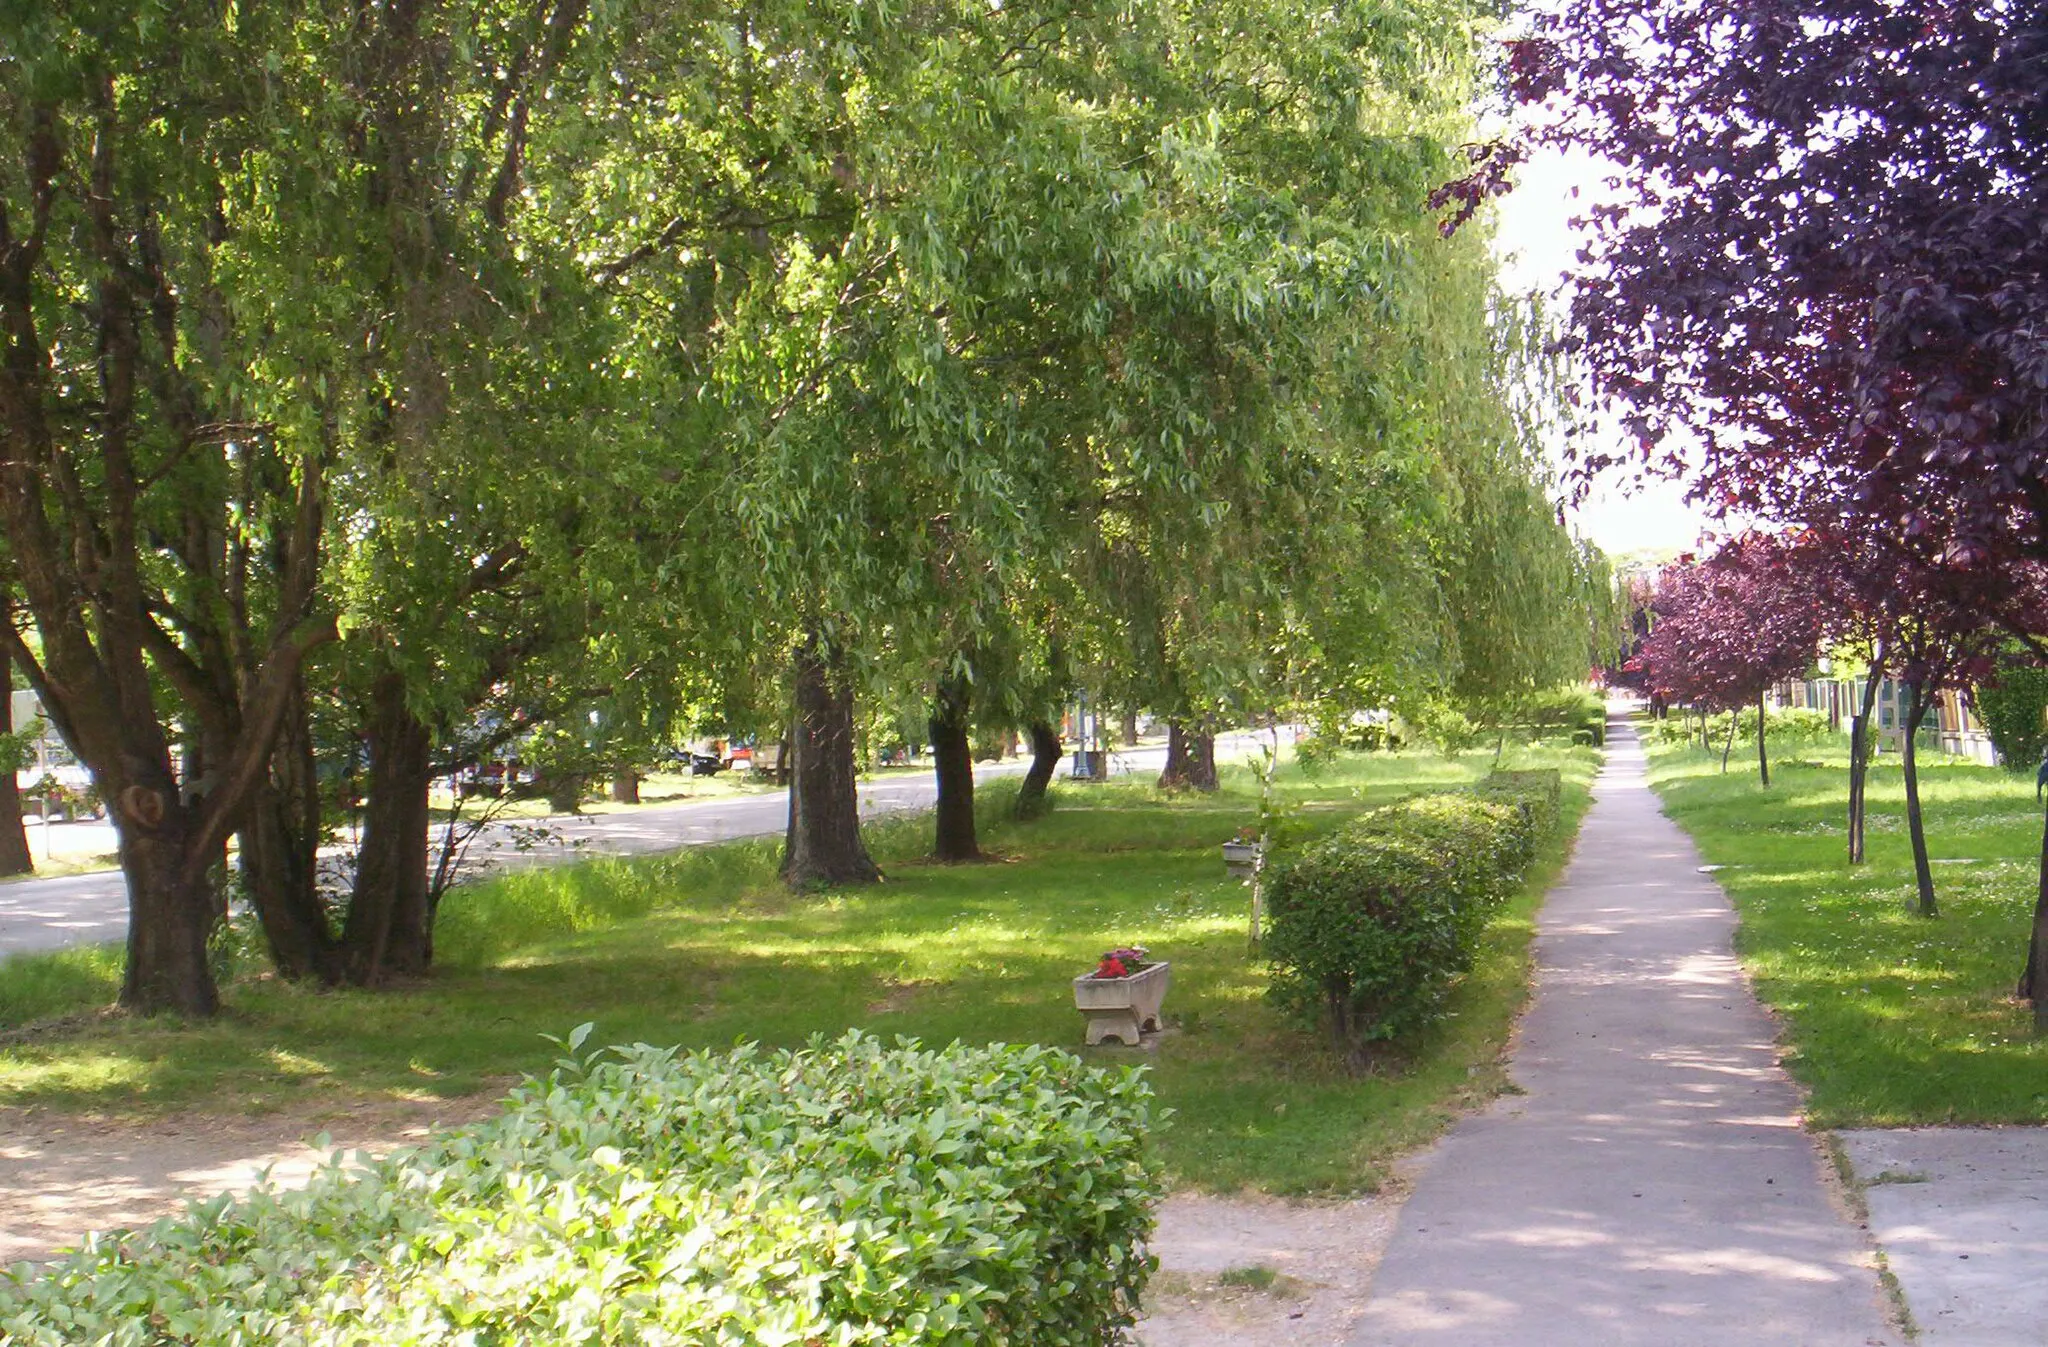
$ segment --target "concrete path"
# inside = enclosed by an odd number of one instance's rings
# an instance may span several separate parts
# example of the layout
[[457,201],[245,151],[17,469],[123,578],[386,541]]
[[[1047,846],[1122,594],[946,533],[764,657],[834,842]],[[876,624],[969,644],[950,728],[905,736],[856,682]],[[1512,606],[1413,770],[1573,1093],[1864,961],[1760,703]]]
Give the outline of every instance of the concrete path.
[[1761,1347],[1862,1347],[1894,1343],[1864,1234],[1832,1204],[1821,1156],[1799,1125],[1797,1093],[1774,1059],[1773,1033],[1730,951],[1734,917],[1723,893],[1700,873],[1690,840],[1661,814],[1645,783],[1643,757],[1632,727],[1610,723],[1609,754],[1571,866],[1541,913],[1535,994],[1512,1059],[1520,1094],[1460,1124],[1428,1163],[1402,1213],[1353,1344],[1545,1347]]
[[1849,1130],[1838,1134],[1864,1191],[1874,1234],[1902,1288],[1924,1347],[2039,1347],[2048,1337],[2048,1129],[2037,1127],[1950,1128]]

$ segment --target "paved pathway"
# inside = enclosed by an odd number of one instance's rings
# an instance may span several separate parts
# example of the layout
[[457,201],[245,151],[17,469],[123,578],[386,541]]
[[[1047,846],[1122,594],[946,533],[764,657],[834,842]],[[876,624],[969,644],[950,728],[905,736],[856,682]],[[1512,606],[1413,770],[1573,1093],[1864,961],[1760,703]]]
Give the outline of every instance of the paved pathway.
[[2008,1126],[1843,1131],[1838,1135],[1864,1188],[1873,1230],[1904,1293],[1919,1333],[1919,1347],[2039,1347],[2048,1337],[2048,1205],[2048,1127]]
[[1513,1057],[1513,1077],[1525,1091],[1460,1124],[1429,1163],[1404,1208],[1353,1345],[1643,1347],[1859,1347],[1894,1343],[1863,1234],[1831,1204],[1818,1151],[1799,1126],[1797,1094],[1775,1060],[1772,1031],[1730,952],[1734,918],[1724,894],[1700,873],[1691,841],[1661,814],[1644,781],[1642,753],[1632,727],[1610,724],[1610,751],[1571,866],[1541,913],[1536,992]]

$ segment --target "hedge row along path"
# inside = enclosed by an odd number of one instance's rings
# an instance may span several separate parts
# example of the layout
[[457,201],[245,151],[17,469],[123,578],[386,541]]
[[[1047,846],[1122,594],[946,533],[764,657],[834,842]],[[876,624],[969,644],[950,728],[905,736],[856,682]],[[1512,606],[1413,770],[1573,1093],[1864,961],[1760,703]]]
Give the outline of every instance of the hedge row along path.
[[1643,753],[1633,727],[1617,719],[1574,859],[1540,915],[1535,995],[1514,1054],[1515,1079],[1524,1091],[1459,1124],[1418,1178],[1377,1275],[1354,1345],[1681,1347],[1754,1342],[1849,1347],[1896,1344],[1866,1236],[1833,1198],[1823,1158],[1800,1124],[1797,1090],[1777,1063],[1772,1029],[1731,951],[1735,915],[1683,832],[1662,815],[1645,782]]

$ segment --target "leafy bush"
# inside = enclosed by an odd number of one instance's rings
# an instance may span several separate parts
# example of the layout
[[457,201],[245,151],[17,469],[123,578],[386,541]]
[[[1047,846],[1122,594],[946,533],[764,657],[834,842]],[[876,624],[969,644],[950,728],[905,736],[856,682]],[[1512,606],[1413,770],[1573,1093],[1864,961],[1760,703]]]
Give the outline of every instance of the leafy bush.
[[[1807,708],[1774,708],[1767,713],[1766,730],[1770,744],[1781,751],[1824,743],[1840,733],[1830,724],[1827,712]],[[1753,715],[1745,718],[1749,730],[1742,736],[1747,741],[1754,741],[1755,720]]]
[[1639,734],[1647,746],[1665,747],[1697,743],[1700,731],[1697,719],[1675,707],[1666,718],[1648,718],[1638,723]]
[[1606,703],[1601,695],[1585,685],[1575,685],[1523,695],[1513,709],[1513,722],[1537,738],[1562,737],[1574,742],[1597,746],[1603,746],[1606,720]]
[[641,1045],[563,1062],[548,1079],[522,1085],[498,1119],[362,1167],[323,1169],[305,1189],[206,1202],[144,1234],[100,1238],[46,1270],[23,1265],[0,1277],[0,1340],[21,1344],[295,1343],[316,1347],[502,1343],[943,1344],[1102,1344],[1119,1340],[1154,1261],[1143,1252],[1157,1186],[1146,1159],[1150,1091],[1137,1071],[1100,1072],[1055,1049],[999,1046],[925,1051],[854,1034],[798,1052],[679,1053]]
[[[1846,737],[1846,730],[1833,727],[1826,712],[1804,708],[1770,708],[1765,723],[1772,748],[1784,750],[1807,747]],[[1698,717],[1675,709],[1667,719],[1642,721],[1639,729],[1646,744],[1660,747],[1699,744],[1701,729]],[[1756,714],[1753,706],[1733,714],[1736,744],[1755,744]],[[1707,737],[1716,750],[1728,740],[1731,713],[1724,712],[1708,718]]]
[[2048,668],[2010,654],[1999,662],[1995,679],[1974,689],[1972,703],[2007,770],[2024,773],[2033,770],[2048,750]]
[[1267,883],[1271,924],[1264,951],[1274,968],[1270,994],[1285,1006],[1324,1016],[1338,1050],[1356,1062],[1371,1044],[1412,1032],[1439,1017],[1444,992],[1472,965],[1486,921],[1512,889],[1535,850],[1541,832],[1556,824],[1556,773],[1503,773],[1479,792],[1420,796],[1371,811],[1340,831],[1275,867]]
[[1476,747],[1487,738],[1486,730],[1472,721],[1457,703],[1447,698],[1430,698],[1419,703],[1404,714],[1404,721],[1411,734],[1448,758]]
[[1552,769],[1499,770],[1492,771],[1479,787],[1481,797],[1516,809],[1511,850],[1506,854],[1511,868],[1518,872],[1532,862],[1540,844],[1556,827],[1560,818],[1562,795],[1560,770]]
[[1297,737],[1293,746],[1295,759],[1304,774],[1313,778],[1336,759],[1343,749],[1338,735],[1319,730]]

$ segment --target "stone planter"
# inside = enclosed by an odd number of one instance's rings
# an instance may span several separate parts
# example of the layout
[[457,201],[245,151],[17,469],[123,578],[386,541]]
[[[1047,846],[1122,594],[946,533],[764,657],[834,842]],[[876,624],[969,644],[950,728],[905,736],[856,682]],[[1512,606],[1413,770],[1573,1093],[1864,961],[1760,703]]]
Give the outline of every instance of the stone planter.
[[1262,853],[1262,844],[1254,842],[1227,842],[1222,844],[1223,858],[1229,873],[1233,878],[1251,879],[1258,869]]
[[1160,1009],[1170,981],[1170,961],[1151,963],[1137,973],[1119,978],[1085,975],[1072,980],[1076,1006],[1087,1018],[1086,1044],[1093,1046],[1112,1036],[1131,1046],[1139,1046],[1143,1033],[1161,1028]]

